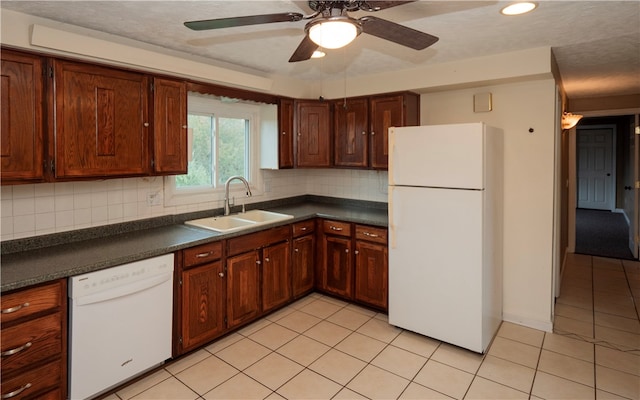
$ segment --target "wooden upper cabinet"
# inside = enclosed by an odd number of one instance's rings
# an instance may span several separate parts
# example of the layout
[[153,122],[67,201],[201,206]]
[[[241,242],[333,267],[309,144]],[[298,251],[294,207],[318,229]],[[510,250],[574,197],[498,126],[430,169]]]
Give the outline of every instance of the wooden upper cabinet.
[[44,179],[44,155],[43,100],[43,62],[41,58],[36,56],[2,49],[1,66],[1,88],[0,143],[1,175],[2,183],[15,183],[19,181],[36,182]]
[[148,78],[144,74],[67,61],[54,60],[55,118],[55,155],[56,159],[55,178],[126,176],[144,175],[150,172],[148,141]]
[[368,125],[369,103],[368,98],[352,98],[345,100],[341,100],[333,102],[334,115],[334,165],[348,167],[361,167],[366,168],[368,165],[368,147],[369,129]]
[[330,102],[307,100],[296,101],[296,120],[297,138],[296,167],[328,167],[332,164],[330,154],[331,150],[330,113]]
[[294,102],[292,99],[282,98],[279,103],[279,117],[278,119],[279,127],[278,142],[279,140],[278,153],[279,168],[294,168]]
[[188,162],[187,157],[187,101],[186,82],[160,78],[154,78],[153,83],[153,131],[152,148],[154,161],[153,166],[154,172],[164,174],[186,174]]
[[370,167],[377,169],[384,169],[388,168],[388,129],[391,127],[410,126],[419,125],[419,95],[415,93],[407,92],[394,95],[373,96],[370,101],[370,124],[371,136]]

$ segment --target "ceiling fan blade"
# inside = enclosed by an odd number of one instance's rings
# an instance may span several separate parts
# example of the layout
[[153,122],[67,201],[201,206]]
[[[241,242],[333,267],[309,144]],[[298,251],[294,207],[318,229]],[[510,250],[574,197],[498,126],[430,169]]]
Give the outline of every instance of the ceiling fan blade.
[[364,11],[371,12],[377,11],[397,6],[409,3],[415,2],[417,0],[399,1],[386,1],[369,0],[365,1],[362,1],[359,8]]
[[310,59],[314,52],[318,49],[318,45],[310,39],[308,35],[305,36],[289,60],[289,62],[293,62],[304,61]]
[[417,50],[422,50],[432,45],[437,42],[439,38],[425,33],[387,20],[381,19],[371,16],[366,16],[359,19],[362,24],[363,32]]
[[279,13],[277,14],[272,14],[260,15],[237,17],[192,21],[185,22],[184,25],[193,30],[202,30],[217,29],[250,25],[271,23],[278,22],[294,22],[302,19],[303,15],[299,13]]

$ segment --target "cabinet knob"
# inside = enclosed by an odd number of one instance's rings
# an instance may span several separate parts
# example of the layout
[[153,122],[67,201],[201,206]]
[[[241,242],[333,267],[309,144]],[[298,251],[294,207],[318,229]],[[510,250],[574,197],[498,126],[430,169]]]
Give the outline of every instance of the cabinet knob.
[[187,129],[189,127],[187,125],[183,125],[182,127],[183,129]]
[[257,260],[256,263],[258,265],[260,265],[262,262],[259,260]]
[[220,272],[218,273],[219,277],[222,277],[220,278],[224,277],[224,272]]
[[372,130],[371,135],[375,135],[375,132],[373,131]]
[[283,130],[282,135],[286,135],[286,131],[285,133]]
[[298,253],[296,252],[299,252],[299,250],[300,249],[296,248],[295,247],[294,252]]
[[362,135],[366,135],[366,132],[364,131],[361,132]]
[[360,251],[356,250],[355,249],[354,254],[358,255],[360,253],[358,252]]
[[349,253],[349,249],[345,249],[345,253]]
[[146,122],[142,124],[145,126],[143,127],[147,127],[150,125],[148,124],[150,123]]
[[267,256],[265,259],[265,262],[270,262],[270,260]]

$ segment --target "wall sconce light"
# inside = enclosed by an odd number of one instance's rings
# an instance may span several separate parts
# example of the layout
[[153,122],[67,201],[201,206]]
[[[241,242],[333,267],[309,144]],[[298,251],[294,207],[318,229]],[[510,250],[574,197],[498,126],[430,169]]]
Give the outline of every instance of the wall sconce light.
[[562,129],[570,129],[574,127],[580,120],[583,116],[583,115],[568,113],[569,112],[564,112],[562,116]]

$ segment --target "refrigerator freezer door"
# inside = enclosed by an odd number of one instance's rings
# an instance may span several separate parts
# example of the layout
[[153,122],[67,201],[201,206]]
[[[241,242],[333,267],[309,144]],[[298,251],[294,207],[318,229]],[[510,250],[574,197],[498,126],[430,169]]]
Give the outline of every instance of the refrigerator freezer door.
[[483,191],[390,186],[390,196],[389,301],[389,322],[394,325],[477,352],[483,352],[482,323],[482,227]]
[[480,189],[484,189],[484,180],[483,157],[485,124],[480,123],[466,124],[442,125],[390,128],[389,181],[390,185]]

